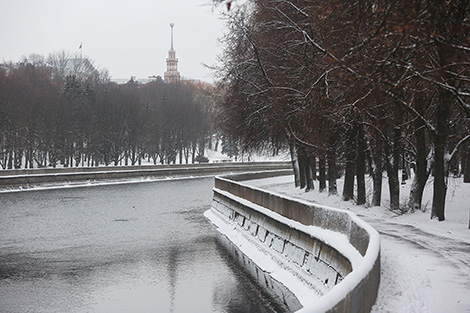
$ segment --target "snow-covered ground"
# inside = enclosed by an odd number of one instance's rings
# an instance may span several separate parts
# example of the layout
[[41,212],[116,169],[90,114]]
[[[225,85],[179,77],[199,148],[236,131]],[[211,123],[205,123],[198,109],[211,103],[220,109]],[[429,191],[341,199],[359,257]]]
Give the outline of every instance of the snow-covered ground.
[[220,152],[220,147],[218,151],[210,149],[205,149],[204,154],[209,160],[209,162],[213,163],[220,162],[256,162],[279,161],[289,161],[291,160],[290,156],[289,151],[280,151],[278,155],[273,156],[271,155],[267,155],[264,153],[246,153],[242,154],[235,159],[235,157],[230,158],[226,155]]
[[[356,206],[352,201],[341,201],[340,196],[328,196],[327,192],[319,194],[317,184],[315,190],[307,193],[294,187],[292,175],[282,177],[249,181],[244,183],[283,194],[326,205],[353,211],[360,217],[377,229],[381,235],[381,281],[378,298],[372,312],[377,313],[391,312],[398,313],[435,313],[448,312],[457,313],[470,312],[470,234],[469,223],[470,201],[470,184],[464,184],[461,178],[451,178],[448,192],[446,210],[446,219],[443,223],[430,219],[432,192],[431,181],[426,188],[424,199],[425,211],[399,215],[387,209],[388,201],[388,192],[384,188],[383,197],[383,207]],[[410,180],[401,188],[402,204],[406,202],[409,192]],[[342,181],[338,179],[338,192],[342,191]]]
[[[264,153],[246,153],[242,154],[236,158],[234,157],[230,158],[225,154],[221,152],[220,144],[218,150],[211,149],[207,148],[204,151],[204,155],[208,160],[209,163],[237,162],[265,162],[272,161],[276,162],[283,161],[290,161],[290,155],[288,151],[280,151],[278,155],[272,156],[267,155]],[[134,165],[137,167],[141,165],[160,165],[160,160],[155,164],[152,159],[150,160],[147,158],[142,158],[140,164],[140,165]],[[181,163],[179,161],[179,156],[178,153],[174,164],[187,164],[185,159],[183,158]],[[112,167],[116,166],[112,163],[107,166],[100,164],[99,167]],[[126,166],[124,160],[121,160],[118,166]],[[85,162],[77,167],[85,167],[89,165]],[[64,166],[60,163],[56,165],[56,168],[63,168]],[[38,168],[38,164],[35,162],[33,162],[33,168]],[[22,165],[26,165],[25,157],[23,157]],[[1,176],[1,171],[5,168],[0,167],[0,174]],[[189,163],[191,163],[191,159],[190,157]],[[131,166],[130,161],[128,166]]]

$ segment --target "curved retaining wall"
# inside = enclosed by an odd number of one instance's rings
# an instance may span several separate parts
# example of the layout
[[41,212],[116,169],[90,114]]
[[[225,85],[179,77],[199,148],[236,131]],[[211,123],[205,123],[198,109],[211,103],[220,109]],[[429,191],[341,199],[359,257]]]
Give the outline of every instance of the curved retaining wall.
[[216,163],[171,165],[143,166],[124,166],[63,168],[24,169],[22,170],[0,170],[0,188],[5,188],[51,183],[56,184],[62,184],[74,182],[81,182],[107,180],[113,180],[129,178],[155,178],[212,175],[219,175],[223,173],[269,170],[287,168],[291,167],[290,162],[252,162],[248,163]]
[[[295,265],[314,277],[327,292],[311,305],[305,306],[296,312],[326,312],[369,313],[376,300],[380,279],[380,242],[378,233],[369,225],[350,212],[327,207],[265,191],[242,183],[242,181],[291,174],[290,170],[270,172],[232,175],[215,178],[212,210],[216,210],[237,225],[241,229],[249,233],[271,249],[289,258]],[[321,236],[323,231],[330,234],[333,232],[346,238],[346,244],[334,242],[336,237]]]

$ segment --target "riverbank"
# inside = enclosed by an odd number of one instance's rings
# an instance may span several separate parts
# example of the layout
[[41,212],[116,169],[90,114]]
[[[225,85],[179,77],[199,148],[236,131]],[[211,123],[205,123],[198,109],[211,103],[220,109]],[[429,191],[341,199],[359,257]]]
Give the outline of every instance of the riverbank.
[[214,163],[192,164],[162,165],[99,167],[57,168],[28,169],[20,170],[8,170],[0,171],[0,191],[8,191],[43,188],[48,187],[90,185],[106,183],[121,183],[153,181],[165,179],[192,177],[205,177],[231,173],[285,169],[290,169],[292,165],[288,162],[236,162],[232,163]]
[[[330,196],[326,193],[319,193],[317,184],[314,190],[307,193],[294,187],[293,176],[281,176],[283,177],[248,181],[244,183],[270,191],[333,207],[350,210],[378,230],[381,236],[381,281],[378,298],[372,312],[377,313],[392,312],[397,313],[438,313],[442,312],[465,313],[470,312],[470,258],[470,231],[468,227],[468,204],[470,200],[470,184],[465,184],[459,179],[451,179],[448,195],[446,221],[440,222],[430,219],[430,204],[426,205],[424,212],[416,212],[412,214],[398,215],[387,208],[388,199],[387,190],[383,194],[383,206],[379,207],[356,206],[353,202],[342,202],[340,196]],[[428,185],[425,191],[425,205],[429,201],[432,194],[432,185]],[[403,197],[408,196],[410,182],[402,185],[401,192]],[[338,190],[342,190],[342,180],[338,180]]]

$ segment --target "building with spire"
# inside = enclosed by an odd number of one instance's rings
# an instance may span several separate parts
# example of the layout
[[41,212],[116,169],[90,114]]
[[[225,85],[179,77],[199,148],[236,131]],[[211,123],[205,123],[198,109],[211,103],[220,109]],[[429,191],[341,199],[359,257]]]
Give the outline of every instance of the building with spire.
[[177,68],[178,60],[176,57],[176,51],[174,50],[173,41],[173,30],[174,24],[172,23],[170,24],[171,30],[171,47],[168,54],[168,58],[166,59],[167,65],[167,70],[164,74],[164,81],[168,83],[174,83],[179,82],[181,78]]

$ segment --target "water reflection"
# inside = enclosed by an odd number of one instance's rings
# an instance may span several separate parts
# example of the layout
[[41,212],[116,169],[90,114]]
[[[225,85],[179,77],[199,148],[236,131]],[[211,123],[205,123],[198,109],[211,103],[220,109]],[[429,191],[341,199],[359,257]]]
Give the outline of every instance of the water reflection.
[[175,305],[176,287],[178,272],[178,262],[179,248],[177,247],[172,247],[169,252],[168,263],[167,267],[168,271],[169,290],[170,300],[170,312],[174,313],[175,309]]
[[[267,273],[262,270],[250,259],[246,256],[224,236],[220,235],[216,237],[219,249],[224,256],[231,259],[229,263],[234,272],[238,272],[236,276],[241,280],[245,280],[248,288],[255,286],[256,288],[249,293],[257,293],[259,298],[265,300],[264,306],[269,310],[262,312],[288,312],[295,311],[301,308],[301,304],[292,292],[279,282],[271,278]],[[245,311],[239,311],[240,303],[235,303],[229,306],[233,308],[230,312],[251,312],[250,308],[245,308]],[[238,297],[228,294],[231,302],[243,297]],[[252,312],[257,312],[257,307]]]
[[226,246],[220,242],[218,234],[202,213],[210,207],[212,179],[195,180],[54,190],[0,195],[0,307],[2,312],[189,312],[225,312],[229,313],[246,312],[282,312],[286,310],[266,292],[261,290],[258,285],[227,252]]

